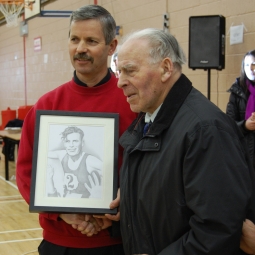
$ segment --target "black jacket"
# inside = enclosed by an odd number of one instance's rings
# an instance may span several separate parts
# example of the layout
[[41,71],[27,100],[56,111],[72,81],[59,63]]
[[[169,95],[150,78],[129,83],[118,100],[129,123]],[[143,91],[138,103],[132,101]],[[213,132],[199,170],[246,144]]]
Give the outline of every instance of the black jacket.
[[245,142],[241,133],[234,121],[221,111],[198,91],[194,89],[186,76],[182,75],[170,91],[155,119],[147,135],[142,138],[142,132],[144,121],[144,113],[140,114],[120,139],[120,143],[124,148],[124,159],[121,174],[120,187],[121,201],[120,205],[122,238],[126,255],[138,254],[161,255],[202,255],[206,254],[223,255],[244,254],[239,248],[242,224],[247,215],[252,192],[251,168],[248,167],[248,154],[244,147]]
[[243,88],[240,85],[240,78],[237,78],[235,82],[230,88],[230,89],[227,91],[231,93],[229,99],[229,101],[227,105],[226,113],[234,120],[235,120],[241,131],[244,135],[246,139],[249,151],[249,153],[253,163],[253,166],[255,166],[255,162],[254,151],[255,141],[254,132],[252,131],[247,130],[244,125],[245,123],[245,116],[247,101],[249,96],[249,92],[245,92]]

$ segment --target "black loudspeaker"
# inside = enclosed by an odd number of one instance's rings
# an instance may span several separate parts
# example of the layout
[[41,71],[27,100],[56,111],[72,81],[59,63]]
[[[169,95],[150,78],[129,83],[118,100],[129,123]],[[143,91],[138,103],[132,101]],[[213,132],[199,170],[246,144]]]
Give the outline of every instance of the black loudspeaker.
[[193,16],[189,18],[189,68],[196,69],[216,69],[221,70],[225,68],[225,17],[220,15],[212,15],[208,16]]

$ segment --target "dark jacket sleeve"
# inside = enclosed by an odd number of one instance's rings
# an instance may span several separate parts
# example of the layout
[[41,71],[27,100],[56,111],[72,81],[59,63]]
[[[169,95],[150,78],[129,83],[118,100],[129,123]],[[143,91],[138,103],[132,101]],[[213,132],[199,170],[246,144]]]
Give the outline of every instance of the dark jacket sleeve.
[[250,176],[250,170],[247,164],[246,154],[241,144],[240,139],[235,133],[224,129],[216,124],[215,126],[205,125],[200,127],[196,131],[190,138],[190,144],[184,160],[183,179],[185,196],[187,205],[194,213],[189,222],[191,229],[182,236],[159,253],[159,255],[195,255],[212,254],[223,255],[244,254],[239,248],[241,234],[243,221],[246,217],[252,192],[252,182]]

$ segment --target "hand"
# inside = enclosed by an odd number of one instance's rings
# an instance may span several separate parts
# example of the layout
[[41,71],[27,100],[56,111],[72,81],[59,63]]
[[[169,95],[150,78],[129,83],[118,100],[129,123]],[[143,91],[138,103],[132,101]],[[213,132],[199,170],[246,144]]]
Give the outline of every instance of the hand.
[[251,113],[253,114],[246,120],[245,125],[246,129],[252,131],[254,131],[255,129],[255,113]]
[[[119,221],[120,219],[120,214],[119,212],[115,215],[108,214],[102,215],[93,215],[95,219],[99,219],[99,218],[103,220],[103,224],[102,229],[104,229],[112,225],[112,221]],[[120,203],[120,189],[118,189],[117,196],[117,198],[111,202],[110,207],[110,209],[113,209],[118,207]]]
[[96,219],[94,220],[101,222],[98,224],[102,224],[101,227],[103,229],[105,229],[111,226],[112,226],[112,220],[110,220],[103,215],[94,215],[92,216]]
[[[110,209],[113,209],[119,207],[120,201],[120,189],[118,189],[117,196],[117,198],[110,203]],[[110,220],[115,221],[119,221],[120,219],[120,213],[118,210],[118,213],[116,215],[106,214],[104,215]]]
[[85,214],[61,214],[58,216],[68,224],[81,224],[84,220],[85,222]]
[[102,194],[102,185],[100,185],[100,181],[98,177],[95,172],[92,172],[92,174],[88,176],[88,178],[90,183],[91,189],[86,182],[85,184],[84,184],[87,189],[90,193],[90,198],[101,198]]
[[68,224],[72,225],[73,228],[88,236],[91,236],[98,233],[101,229],[96,220],[92,219],[93,218],[91,215],[83,214],[61,214],[58,216]]
[[248,219],[246,219],[243,224],[242,233],[240,244],[240,247],[245,253],[250,254],[255,254],[255,226],[252,221],[251,221]]
[[[89,214],[85,215],[85,220],[86,222],[83,222],[83,223],[73,227],[80,231],[82,234],[86,234],[87,236],[91,236],[95,234],[96,234],[103,229],[103,225],[104,225],[102,220],[100,219],[96,219],[91,215],[87,215]],[[93,225],[91,225],[87,226],[86,223],[87,221],[88,222]]]

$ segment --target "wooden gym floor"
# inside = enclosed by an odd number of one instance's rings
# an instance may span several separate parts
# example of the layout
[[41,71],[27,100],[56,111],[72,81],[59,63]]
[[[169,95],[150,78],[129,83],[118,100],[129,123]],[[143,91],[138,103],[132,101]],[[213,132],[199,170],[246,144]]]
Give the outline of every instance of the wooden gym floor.
[[[9,171],[10,181],[5,181],[4,162],[5,158],[2,152],[2,145],[0,145],[0,215],[0,255],[38,255],[37,249],[42,239],[42,230],[39,224],[38,219],[38,213],[29,213],[29,209],[27,203],[24,201],[17,188],[15,178],[15,162],[9,162]],[[17,153],[15,150],[15,157]]]

